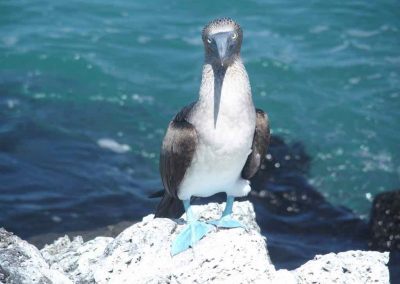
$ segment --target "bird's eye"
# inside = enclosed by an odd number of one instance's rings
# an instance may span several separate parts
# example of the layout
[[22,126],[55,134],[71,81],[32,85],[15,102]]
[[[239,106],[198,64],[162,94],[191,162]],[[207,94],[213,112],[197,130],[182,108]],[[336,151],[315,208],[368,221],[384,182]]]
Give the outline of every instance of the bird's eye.
[[211,38],[207,38],[207,41],[210,45],[212,41]]
[[233,33],[232,35],[232,39],[236,39],[237,37],[237,33]]

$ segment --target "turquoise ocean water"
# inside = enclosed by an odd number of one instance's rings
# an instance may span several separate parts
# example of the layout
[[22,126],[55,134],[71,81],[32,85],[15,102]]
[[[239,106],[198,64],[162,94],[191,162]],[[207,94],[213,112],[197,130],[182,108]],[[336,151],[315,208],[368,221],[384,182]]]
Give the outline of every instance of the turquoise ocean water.
[[[122,206],[118,196],[126,200],[125,208],[130,208],[129,217],[151,212],[155,203],[145,198],[153,189],[161,186],[158,170],[159,147],[168,122],[182,106],[196,99],[200,81],[203,51],[200,33],[204,24],[215,17],[228,16],[238,21],[245,31],[242,55],[250,77],[255,104],[269,113],[273,133],[289,141],[301,141],[312,158],[309,182],[334,204],[347,206],[362,216],[367,216],[373,196],[382,191],[399,188],[400,180],[400,3],[396,1],[163,1],[6,1],[0,3],[0,223],[27,222],[32,231],[40,231],[44,219],[57,224],[68,218],[79,223],[103,214],[107,207],[100,201],[115,202],[116,207]],[[119,214],[107,211],[107,218],[122,218]],[[137,200],[131,206],[129,200]]]

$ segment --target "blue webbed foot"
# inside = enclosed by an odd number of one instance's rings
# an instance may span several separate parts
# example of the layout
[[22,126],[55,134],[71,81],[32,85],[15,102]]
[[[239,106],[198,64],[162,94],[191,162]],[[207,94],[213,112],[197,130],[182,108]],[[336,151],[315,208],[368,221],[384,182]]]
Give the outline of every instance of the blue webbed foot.
[[174,241],[172,245],[171,253],[173,256],[188,249],[190,247],[191,247],[201,239],[208,233],[213,229],[213,226],[206,223],[195,220],[196,221],[190,221],[186,227],[183,230],[177,237]]
[[246,227],[239,222],[240,221],[235,220],[230,216],[232,215],[224,215],[226,216],[222,216],[219,220],[211,221],[207,222],[220,228],[236,228],[240,227],[246,229]]
[[234,197],[229,195],[228,194],[225,208],[220,219],[219,220],[211,221],[207,222],[220,228],[236,228],[240,227],[245,229],[247,228],[238,221],[233,219],[231,215],[232,213],[232,209],[234,201]]

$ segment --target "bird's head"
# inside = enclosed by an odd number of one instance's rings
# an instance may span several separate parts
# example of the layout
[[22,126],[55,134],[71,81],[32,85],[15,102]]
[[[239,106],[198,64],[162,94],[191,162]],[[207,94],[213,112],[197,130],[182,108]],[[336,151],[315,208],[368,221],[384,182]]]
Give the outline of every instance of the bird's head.
[[243,35],[242,29],[236,22],[229,18],[219,18],[221,19],[216,19],[208,23],[204,28],[202,33],[202,37],[205,48],[206,60],[211,62],[211,64],[226,67],[233,63],[235,59],[240,56],[240,51]]

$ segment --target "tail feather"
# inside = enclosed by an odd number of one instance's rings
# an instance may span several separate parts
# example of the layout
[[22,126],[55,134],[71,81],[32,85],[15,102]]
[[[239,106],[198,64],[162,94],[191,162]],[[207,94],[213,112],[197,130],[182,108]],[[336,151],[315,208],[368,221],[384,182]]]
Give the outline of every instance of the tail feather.
[[148,195],[149,198],[159,198],[163,196],[165,191],[166,190],[163,189],[155,191]]
[[173,197],[166,192],[164,192],[162,199],[158,205],[156,209],[155,216],[157,218],[179,218],[184,212],[184,208],[182,202],[178,199]]

